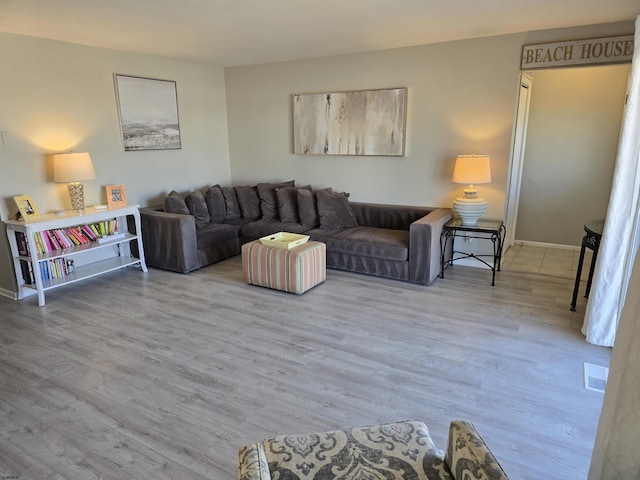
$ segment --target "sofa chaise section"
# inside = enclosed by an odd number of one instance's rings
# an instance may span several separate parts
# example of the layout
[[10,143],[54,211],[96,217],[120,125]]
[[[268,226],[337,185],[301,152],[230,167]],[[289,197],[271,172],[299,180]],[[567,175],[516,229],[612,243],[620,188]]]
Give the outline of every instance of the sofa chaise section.
[[333,230],[318,228],[305,232],[314,240],[327,243],[327,267],[379,276],[422,284],[430,284],[440,274],[440,235],[444,224],[452,217],[449,209],[409,206],[351,202],[349,204],[358,222],[357,227]]

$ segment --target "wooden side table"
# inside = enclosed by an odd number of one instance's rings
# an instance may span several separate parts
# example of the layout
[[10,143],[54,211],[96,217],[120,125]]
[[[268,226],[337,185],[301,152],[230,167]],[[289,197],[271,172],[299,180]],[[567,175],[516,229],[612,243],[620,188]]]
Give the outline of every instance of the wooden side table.
[[[489,267],[492,271],[492,286],[495,286],[495,277],[496,271],[500,271],[500,267],[503,247],[503,241],[506,229],[502,220],[479,220],[476,226],[463,226],[461,219],[455,218],[444,224],[440,240],[441,248],[441,269],[440,278],[444,278],[444,269],[447,264],[452,265],[454,261],[466,258],[474,258]],[[464,232],[472,232],[474,239],[490,240],[493,244],[493,254],[477,254],[458,251],[454,250],[454,241],[456,237],[465,237]],[[449,259],[445,259],[450,244],[451,256]],[[492,263],[485,261],[487,257],[492,259]]]
[[595,220],[584,225],[584,229],[586,233],[582,240],[582,244],[576,276],[570,310],[575,311],[576,304],[586,248],[590,249],[593,251],[585,294],[585,298],[588,298],[591,288],[592,278],[604,226],[604,220]]

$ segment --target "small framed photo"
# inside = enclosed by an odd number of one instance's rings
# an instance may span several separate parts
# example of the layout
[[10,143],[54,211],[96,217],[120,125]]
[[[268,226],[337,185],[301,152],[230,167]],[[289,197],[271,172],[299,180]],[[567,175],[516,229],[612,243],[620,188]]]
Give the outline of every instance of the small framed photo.
[[22,217],[26,221],[30,221],[38,218],[39,214],[37,209],[32,199],[29,195],[22,195],[18,196],[13,197],[16,204]]
[[106,185],[106,192],[107,202],[108,208],[120,208],[126,206],[126,191],[124,185]]

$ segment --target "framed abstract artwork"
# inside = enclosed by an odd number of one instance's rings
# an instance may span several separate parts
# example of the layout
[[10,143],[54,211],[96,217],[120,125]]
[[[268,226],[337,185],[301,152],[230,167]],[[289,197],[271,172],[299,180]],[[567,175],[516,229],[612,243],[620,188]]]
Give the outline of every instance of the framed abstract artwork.
[[115,74],[115,83],[123,143],[125,151],[181,149],[181,142],[177,100],[176,82]]
[[390,89],[293,95],[293,142],[294,154],[309,155],[345,155],[404,156],[406,106],[407,88],[395,88]]

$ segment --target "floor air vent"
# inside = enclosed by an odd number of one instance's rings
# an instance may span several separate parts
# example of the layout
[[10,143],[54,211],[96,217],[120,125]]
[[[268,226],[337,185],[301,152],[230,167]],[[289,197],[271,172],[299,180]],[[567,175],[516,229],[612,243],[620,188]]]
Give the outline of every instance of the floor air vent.
[[584,364],[584,385],[586,389],[595,391],[604,392],[606,387],[609,369],[606,367],[585,363]]

